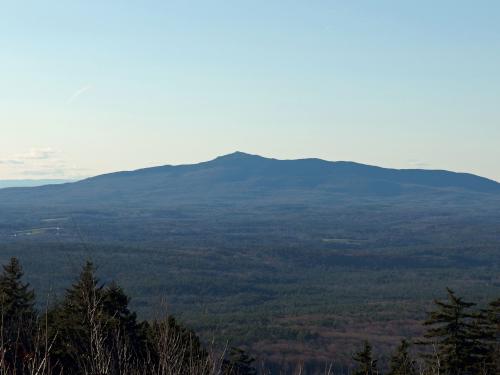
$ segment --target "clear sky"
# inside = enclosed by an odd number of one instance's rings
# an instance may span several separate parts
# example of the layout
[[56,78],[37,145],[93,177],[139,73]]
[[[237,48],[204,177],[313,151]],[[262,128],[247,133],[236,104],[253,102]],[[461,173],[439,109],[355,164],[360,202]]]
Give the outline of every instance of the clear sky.
[[500,1],[321,1],[317,0],[189,1],[38,0],[34,1],[1,1],[0,22],[0,178],[68,178],[149,166],[202,161],[237,150],[279,158],[319,157],[330,160],[346,160],[397,168],[435,168],[470,172],[500,180]]

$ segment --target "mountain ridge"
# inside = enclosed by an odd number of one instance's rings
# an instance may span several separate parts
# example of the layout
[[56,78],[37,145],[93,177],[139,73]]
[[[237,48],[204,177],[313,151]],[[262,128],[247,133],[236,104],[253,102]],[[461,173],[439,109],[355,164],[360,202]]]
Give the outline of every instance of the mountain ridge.
[[251,161],[255,162],[292,163],[315,163],[327,165],[347,166],[368,169],[388,171],[411,172],[438,173],[442,173],[452,175],[472,177],[495,184],[500,188],[500,183],[492,179],[467,172],[459,172],[442,169],[403,168],[391,168],[345,160],[331,161],[319,158],[280,159],[264,157],[259,155],[246,153],[239,151],[217,157],[210,160],[197,163],[185,164],[170,164],[141,168],[133,170],[128,170],[112,172],[90,177],[77,182],[81,182],[113,176],[126,175],[165,171],[172,168],[193,168],[214,165],[224,165],[229,166],[237,162],[246,162]]
[[392,169],[346,161],[329,161],[313,158],[282,160],[244,153],[237,151],[211,160],[194,164],[165,165],[128,171],[113,172],[70,183],[29,188],[9,188],[0,190],[0,203],[38,204],[42,201],[47,204],[62,203],[68,204],[85,202],[104,203],[114,201],[118,203],[136,202],[151,205],[179,200],[196,201],[197,199],[238,200],[269,198],[275,197],[282,200],[288,196],[292,201],[306,197],[327,200],[334,196],[387,198],[411,195],[467,194],[471,195],[486,194],[500,195],[500,183],[489,179],[471,174],[441,170],[409,169]]

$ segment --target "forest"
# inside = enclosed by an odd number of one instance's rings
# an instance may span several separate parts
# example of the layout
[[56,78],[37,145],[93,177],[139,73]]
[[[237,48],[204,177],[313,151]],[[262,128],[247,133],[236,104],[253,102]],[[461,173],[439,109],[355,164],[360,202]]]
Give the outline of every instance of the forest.
[[435,298],[440,299],[446,286],[458,291],[467,299],[485,305],[500,294],[499,213],[498,204],[479,204],[471,200],[459,207],[405,202],[394,202],[325,207],[298,205],[249,207],[201,206],[196,205],[149,210],[127,208],[58,211],[54,208],[22,210],[3,208],[0,217],[0,262],[7,262],[12,255],[22,260],[27,279],[43,297],[62,298],[65,286],[70,284],[86,259],[94,259],[105,282],[116,280],[131,298],[130,306],[142,319],[152,319],[159,303],[166,299],[169,311],[182,323],[194,329],[203,340],[231,341],[235,346],[244,346],[256,357],[276,365],[289,362],[320,366],[334,357],[341,363],[349,363],[361,340],[369,340],[375,347],[381,362],[387,362],[394,347],[402,338],[417,336],[424,332],[421,323]]
[[34,290],[25,280],[22,266],[17,258],[12,258],[4,266],[0,279],[1,333],[0,348],[0,374],[103,374],[204,374],[239,375],[262,374],[346,374],[361,375],[384,374],[391,375],[436,374],[455,375],[500,374],[500,297],[482,307],[465,300],[452,290],[448,288],[446,299],[436,300],[423,323],[424,332],[420,337],[405,337],[395,349],[387,363],[379,362],[369,341],[361,341],[349,364],[340,368],[334,357],[325,363],[323,369],[307,367],[300,363],[292,367],[283,368],[268,366],[241,348],[201,340],[194,331],[182,325],[160,305],[156,319],[142,320],[129,307],[130,298],[116,282],[100,283],[93,262],[87,261],[82,267],[79,275],[67,289],[61,299],[38,304]]

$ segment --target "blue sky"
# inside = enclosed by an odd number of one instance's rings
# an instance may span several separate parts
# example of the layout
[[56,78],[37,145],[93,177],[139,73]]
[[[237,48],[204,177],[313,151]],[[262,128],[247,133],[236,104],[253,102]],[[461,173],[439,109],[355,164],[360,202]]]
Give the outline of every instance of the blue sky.
[[330,160],[349,160],[395,168],[435,168],[472,172],[500,181],[500,2],[496,1],[216,1],[2,1],[0,24],[0,178],[69,178],[154,165],[198,162],[237,150],[281,158],[319,157]]

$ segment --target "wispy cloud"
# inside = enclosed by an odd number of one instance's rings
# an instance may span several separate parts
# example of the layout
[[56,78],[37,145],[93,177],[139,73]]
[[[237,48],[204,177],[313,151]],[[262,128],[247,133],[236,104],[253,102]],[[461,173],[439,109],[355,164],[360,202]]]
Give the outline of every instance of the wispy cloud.
[[92,89],[93,86],[91,85],[85,85],[74,92],[67,100],[67,104],[71,104],[72,103],[76,100],[82,95]]
[[7,165],[20,165],[24,164],[24,161],[20,160],[10,159],[6,159],[4,160],[0,160],[0,164]]
[[431,166],[430,164],[421,160],[411,159],[407,161],[409,166],[413,168],[427,168]]
[[89,171],[78,167],[70,163],[63,157],[62,153],[49,147],[44,148],[34,148],[27,152],[13,155],[0,159],[0,178],[18,178],[35,177],[72,178],[77,178],[85,176]]
[[49,147],[45,148],[36,148],[32,149],[28,152],[23,154],[21,154],[17,157],[23,160],[45,160],[53,158],[57,153],[54,149],[53,149]]
[[56,153],[52,148],[34,148],[28,152],[9,156],[8,158],[0,159],[0,164],[7,165],[23,165],[30,161],[45,160],[53,158]]

